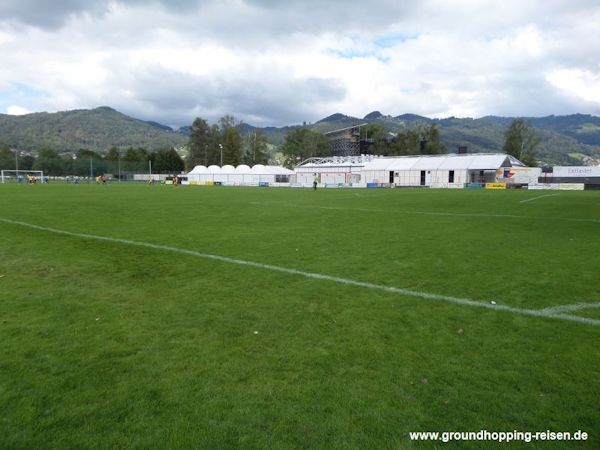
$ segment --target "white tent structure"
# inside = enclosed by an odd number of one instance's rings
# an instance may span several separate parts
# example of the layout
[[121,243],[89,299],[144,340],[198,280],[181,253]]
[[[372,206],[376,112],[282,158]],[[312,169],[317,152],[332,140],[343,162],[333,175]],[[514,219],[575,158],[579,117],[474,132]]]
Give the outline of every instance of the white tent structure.
[[[427,155],[383,158],[375,159],[364,166],[361,172],[361,182],[369,186],[377,186],[381,185],[409,187],[414,186],[446,188],[461,188],[468,184],[504,182],[510,182],[511,172],[503,169],[518,168],[526,168],[523,163],[510,155],[502,154],[448,154],[444,155]],[[540,173],[536,172],[535,177]]]
[[240,165],[236,167],[229,165],[225,165],[221,167],[214,165],[207,167],[200,165],[194,167],[190,172],[186,174],[187,180],[186,184],[199,185],[211,185],[218,184],[230,186],[290,186],[290,177],[294,172],[281,166],[267,166],[258,164],[252,167],[245,165]]
[[294,170],[295,176],[292,183],[303,186],[311,186],[316,175],[321,186],[329,187],[342,185],[347,186],[361,185],[361,172],[366,164],[377,157],[370,155],[358,155],[354,156],[312,157],[297,165]]

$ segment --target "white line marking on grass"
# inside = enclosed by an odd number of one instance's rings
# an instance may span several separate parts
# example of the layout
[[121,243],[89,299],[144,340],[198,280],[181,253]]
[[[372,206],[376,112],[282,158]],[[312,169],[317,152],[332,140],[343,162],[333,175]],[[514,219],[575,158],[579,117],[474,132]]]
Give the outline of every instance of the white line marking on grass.
[[547,310],[534,310],[514,307],[470,299],[429,293],[400,288],[323,274],[278,266],[206,253],[174,247],[133,240],[74,232],[27,223],[8,219],[0,218],[0,222],[15,225],[46,232],[85,239],[110,242],[182,254],[232,264],[253,267],[282,273],[358,287],[392,293],[425,300],[440,301],[465,306],[488,309],[528,316],[558,319],[596,326],[600,326],[600,320],[568,315],[561,312],[555,312]]
[[577,311],[585,309],[589,309],[600,308],[600,302],[595,302],[593,303],[582,303],[567,305],[562,305],[554,307],[545,308],[544,311],[551,313],[562,313],[566,312]]
[[464,213],[441,212],[429,211],[411,211],[401,210],[391,211],[388,209],[358,208],[354,208],[327,206],[304,205],[289,203],[281,203],[275,204],[271,202],[262,202],[252,201],[248,204],[260,206],[267,206],[295,208],[308,209],[319,209],[341,211],[358,211],[362,212],[387,213],[393,212],[397,213],[415,215],[447,216],[452,217],[470,217],[493,218],[525,219],[546,221],[551,220],[557,221],[580,222],[600,223],[600,219],[567,218],[563,217],[553,217],[547,216],[541,217],[507,214]]
[[545,194],[547,195],[542,195],[535,197],[523,200],[520,201],[520,203],[530,202],[535,200],[543,198],[548,197],[558,196],[560,194]]

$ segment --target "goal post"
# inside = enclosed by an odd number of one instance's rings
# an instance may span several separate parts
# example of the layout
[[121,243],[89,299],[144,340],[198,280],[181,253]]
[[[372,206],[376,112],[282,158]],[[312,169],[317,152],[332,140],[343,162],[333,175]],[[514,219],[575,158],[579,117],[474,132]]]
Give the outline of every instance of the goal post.
[[10,170],[2,169],[0,175],[2,184],[9,182],[26,183],[34,183],[38,181],[44,184],[44,176],[43,171],[35,170]]

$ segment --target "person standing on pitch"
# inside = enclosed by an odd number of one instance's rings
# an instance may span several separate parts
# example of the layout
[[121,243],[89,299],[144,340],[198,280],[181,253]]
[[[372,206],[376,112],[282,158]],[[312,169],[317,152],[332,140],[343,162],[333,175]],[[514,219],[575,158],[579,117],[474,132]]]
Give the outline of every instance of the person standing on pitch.
[[314,173],[313,182],[313,190],[316,191],[317,189],[318,181],[318,177],[316,173]]

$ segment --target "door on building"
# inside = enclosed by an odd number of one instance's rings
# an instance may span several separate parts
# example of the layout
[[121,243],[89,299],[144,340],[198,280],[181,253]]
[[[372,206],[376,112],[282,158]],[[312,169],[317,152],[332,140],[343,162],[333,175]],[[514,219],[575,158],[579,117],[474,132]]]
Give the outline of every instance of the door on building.
[[389,173],[389,182],[390,184],[394,184],[394,173],[395,172],[391,171]]
[[421,186],[425,186],[426,180],[426,171],[422,170],[420,173],[420,184]]

